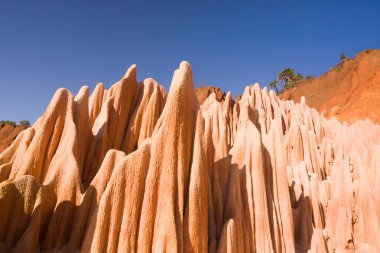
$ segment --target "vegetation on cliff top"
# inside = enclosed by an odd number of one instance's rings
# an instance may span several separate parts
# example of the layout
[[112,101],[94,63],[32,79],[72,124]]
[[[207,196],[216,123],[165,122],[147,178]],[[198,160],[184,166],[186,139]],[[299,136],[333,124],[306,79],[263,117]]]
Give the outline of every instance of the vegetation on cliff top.
[[[5,120],[1,120],[0,123],[0,125],[11,124],[9,125],[17,126],[16,122],[15,121]],[[21,120],[20,122],[19,120],[19,125],[24,126],[30,126],[30,122],[27,120]]]
[[298,73],[295,72],[294,69],[290,68],[286,68],[278,74],[277,79],[270,82],[269,85],[270,88],[275,90],[277,94],[278,94],[285,90],[289,88],[294,87],[302,81],[306,79],[310,79],[314,77],[310,75],[305,78],[302,74]]

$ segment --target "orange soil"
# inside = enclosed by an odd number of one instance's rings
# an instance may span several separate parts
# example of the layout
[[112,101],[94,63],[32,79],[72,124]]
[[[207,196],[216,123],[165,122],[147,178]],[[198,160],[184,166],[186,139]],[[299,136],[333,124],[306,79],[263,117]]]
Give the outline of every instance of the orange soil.
[[204,104],[203,103],[208,97],[211,93],[215,93],[216,95],[216,100],[220,102],[221,101],[225,99],[226,94],[220,88],[213,86],[207,86],[203,87],[199,87],[195,89],[195,92],[200,104]]
[[4,150],[11,145],[11,144],[16,138],[20,132],[27,128],[27,126],[15,126],[11,124],[2,124],[4,125],[0,125],[0,153]]
[[353,59],[346,59],[328,72],[320,77],[307,80],[296,87],[285,91],[280,97],[285,100],[293,100],[296,102],[300,102],[301,97],[304,96],[309,107],[315,108],[328,118],[335,117],[341,121],[346,121],[350,123],[360,119],[369,119],[380,125],[380,50],[367,50],[361,52]]

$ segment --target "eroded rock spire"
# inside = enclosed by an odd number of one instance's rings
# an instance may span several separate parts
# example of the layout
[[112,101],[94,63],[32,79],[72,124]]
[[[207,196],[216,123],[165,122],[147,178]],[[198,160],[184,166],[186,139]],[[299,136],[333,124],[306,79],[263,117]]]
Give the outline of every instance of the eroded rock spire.
[[379,211],[380,177],[380,127],[368,121],[359,121],[349,126],[334,119],[327,120],[315,110],[308,107],[304,98],[301,104],[279,100],[273,92],[260,88],[258,84],[246,87],[243,95],[234,102],[230,93],[221,101],[212,92],[201,106],[194,92],[193,75],[189,63],[183,61],[174,73],[169,94],[154,79],[148,78],[141,82],[136,81],[136,66],[132,65],[122,79],[106,90],[100,82],[90,96],[89,87],[82,87],[76,97],[65,88],[57,91],[46,111],[33,126],[20,133],[12,145],[0,154],[0,252],[9,252],[163,252],[329,252],[351,250],[362,252],[380,251],[380,215]]

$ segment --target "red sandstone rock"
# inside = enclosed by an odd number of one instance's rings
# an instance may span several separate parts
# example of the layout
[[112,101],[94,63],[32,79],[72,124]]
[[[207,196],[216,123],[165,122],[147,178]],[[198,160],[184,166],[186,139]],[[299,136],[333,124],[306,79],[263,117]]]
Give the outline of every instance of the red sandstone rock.
[[21,125],[15,126],[11,124],[3,124],[1,125],[0,126],[0,153],[10,146],[11,144],[15,139],[19,133],[29,127]]
[[195,89],[195,92],[197,97],[200,104],[203,104],[210,94],[214,93],[216,97],[216,99],[220,102],[224,100],[226,95],[220,88],[213,86],[207,86],[203,87],[199,87]]

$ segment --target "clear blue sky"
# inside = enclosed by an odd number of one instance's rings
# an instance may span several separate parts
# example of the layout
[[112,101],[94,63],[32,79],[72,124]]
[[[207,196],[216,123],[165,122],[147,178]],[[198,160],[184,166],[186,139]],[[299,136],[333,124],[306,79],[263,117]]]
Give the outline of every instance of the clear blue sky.
[[173,72],[182,60],[188,60],[193,68],[196,85],[216,85],[227,91],[231,90],[234,96],[243,92],[244,86],[257,82],[263,86],[276,77],[277,73],[285,67],[291,67],[305,75],[319,76],[338,62],[340,53],[353,57],[361,50],[380,47],[380,0],[313,1],[309,0],[289,1],[182,1],[32,1],[0,0],[0,119],[20,120],[27,119],[33,122],[43,113],[56,89],[63,86],[76,93],[82,85],[89,85],[92,91],[97,82],[103,82],[108,87],[120,78],[131,64],[136,63],[139,81],[151,76],[168,89]]

